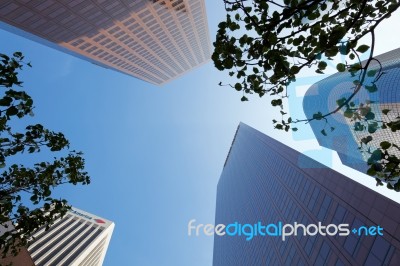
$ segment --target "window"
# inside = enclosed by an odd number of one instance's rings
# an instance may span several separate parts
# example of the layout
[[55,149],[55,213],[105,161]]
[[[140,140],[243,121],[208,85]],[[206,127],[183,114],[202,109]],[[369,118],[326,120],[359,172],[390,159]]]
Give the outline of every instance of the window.
[[333,218],[333,223],[338,224],[342,223],[342,222],[344,219],[346,212],[347,212],[345,208],[344,208],[339,204],[338,204],[335,214]]
[[382,237],[381,236],[377,236],[375,240],[371,250],[371,254],[372,252],[377,258],[383,262],[390,248],[390,246],[389,242]]
[[351,255],[353,255],[354,252],[358,242],[358,240],[354,235],[350,234],[350,235],[346,237],[346,240],[344,246],[345,250]]
[[320,221],[323,221],[325,218],[326,214],[328,210],[332,200],[330,196],[327,195],[326,194],[322,203],[319,211],[317,217]]

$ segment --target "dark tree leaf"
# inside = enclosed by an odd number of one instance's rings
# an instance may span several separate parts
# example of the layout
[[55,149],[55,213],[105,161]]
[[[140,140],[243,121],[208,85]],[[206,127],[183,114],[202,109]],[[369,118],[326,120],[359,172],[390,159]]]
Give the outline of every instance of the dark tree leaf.
[[360,45],[357,49],[358,52],[363,53],[367,51],[368,51],[369,47],[368,45]]
[[385,150],[391,147],[391,143],[387,141],[384,141],[380,143],[381,148]]
[[338,63],[336,67],[336,68],[339,72],[343,72],[347,69],[346,68],[345,64],[341,63]]

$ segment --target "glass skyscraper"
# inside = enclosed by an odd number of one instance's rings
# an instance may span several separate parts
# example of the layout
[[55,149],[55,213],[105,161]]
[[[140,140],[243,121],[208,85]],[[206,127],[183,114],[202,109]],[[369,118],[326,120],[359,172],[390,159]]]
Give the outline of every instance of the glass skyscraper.
[[96,1],[78,0],[1,0],[0,5],[0,26],[5,29],[29,38],[49,46],[79,57],[95,64],[127,74],[157,85],[163,84],[210,60],[211,50],[204,0],[100,0]]
[[[386,73],[376,82],[377,92],[370,93],[363,87],[353,99],[356,104],[365,104],[370,102],[369,106],[374,113],[377,120],[388,122],[397,118],[400,113],[400,93],[397,91],[400,86],[400,48],[399,48],[376,57],[377,61],[372,61],[369,70],[379,69],[378,61],[382,65],[382,71]],[[358,148],[362,138],[369,135],[367,131],[354,131],[354,122],[349,119],[345,118],[341,111],[328,117],[329,127],[325,130],[327,137],[321,131],[325,127],[325,122],[317,121],[311,121],[310,125],[320,145],[327,148],[337,151],[342,163],[352,168],[365,173],[369,167],[366,162],[369,157],[367,153],[361,153]],[[337,107],[336,101],[341,98],[350,96],[354,87],[353,81],[359,76],[352,77],[349,72],[339,72],[321,81],[316,83],[309,88],[303,100],[303,106],[304,112],[307,118],[312,118],[315,113],[320,112],[324,114],[328,113]],[[389,129],[378,129],[372,136],[374,140],[368,143],[372,151],[380,146],[380,142],[386,140],[400,145],[400,131],[393,132]],[[391,147],[388,151],[400,157],[400,152]],[[365,85],[369,85],[373,78],[367,77]],[[387,116],[381,112],[386,109],[391,110]],[[332,132],[328,129],[331,127],[335,128]]]
[[[303,236],[300,229],[298,236],[287,236],[284,242],[280,236],[266,235],[256,235],[250,240],[246,240],[246,235],[214,235],[213,266],[227,265],[350,265],[400,265],[400,205],[393,201],[361,185],[356,182],[250,127],[241,123],[238,128],[224,166],[217,188],[217,196],[215,225],[244,224],[256,225],[260,222],[265,225],[270,224],[289,224],[300,223],[306,226],[320,223],[325,226],[331,224],[348,224],[348,235],[325,235],[320,234]],[[359,234],[361,228],[379,228],[383,228],[383,235],[372,233],[368,235],[364,233]]]

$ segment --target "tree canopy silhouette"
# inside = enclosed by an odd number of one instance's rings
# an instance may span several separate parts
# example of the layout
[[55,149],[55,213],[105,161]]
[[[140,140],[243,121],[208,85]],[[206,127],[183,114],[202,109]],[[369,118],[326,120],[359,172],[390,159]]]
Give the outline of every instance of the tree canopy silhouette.
[[[384,74],[382,67],[370,69],[371,61],[381,62],[374,58],[375,40],[375,32],[380,23],[391,16],[399,7],[400,3],[396,0],[383,1],[377,0],[349,0],[345,1],[331,0],[287,0],[279,1],[257,0],[224,0],[225,8],[227,12],[226,20],[219,23],[212,58],[217,70],[227,70],[230,77],[227,83],[220,82],[220,86],[229,86],[242,93],[241,100],[248,101],[248,94],[267,95],[271,98],[271,105],[280,108],[281,119],[273,119],[274,129],[297,132],[296,123],[318,120],[327,122],[330,115],[340,112],[354,123],[354,130],[368,132],[368,136],[360,141],[360,150],[370,155],[367,162],[369,166],[368,174],[375,177],[378,185],[383,185],[382,181],[387,182],[387,188],[399,191],[400,160],[396,155],[400,150],[398,144],[390,140],[383,140],[377,148],[368,146],[373,139],[373,135],[378,129],[396,131],[400,129],[400,117],[380,121],[371,109],[372,102],[358,103],[354,101],[354,97],[361,90],[366,90],[371,94],[378,90],[376,83]],[[337,71],[350,73],[354,78],[350,96],[337,99],[335,108],[326,113],[315,110],[313,116],[299,119],[291,117],[284,108],[288,93],[287,88],[305,68],[314,68],[316,73],[323,74],[328,65],[328,61],[338,56],[345,57],[344,61],[336,64]],[[361,39],[366,36],[370,36],[370,43],[361,43]],[[365,53],[369,58],[362,63],[360,56]],[[387,116],[391,110],[384,110],[383,114]],[[320,133],[327,135],[327,131],[323,128]]]
[[[0,168],[4,169],[0,176],[0,248],[5,256],[9,254],[17,254],[21,246],[26,246],[30,237],[35,230],[44,226],[49,227],[58,217],[62,217],[70,207],[65,199],[52,198],[52,190],[56,187],[63,184],[90,184],[90,178],[84,170],[85,162],[81,152],[77,152],[69,149],[69,142],[62,133],[50,131],[40,124],[28,125],[22,132],[14,130],[12,121],[26,117],[33,116],[33,99],[24,91],[18,89],[22,87],[22,82],[18,78],[19,72],[25,66],[31,67],[30,63],[25,63],[22,53],[16,52],[11,56],[0,54],[0,86],[3,90],[3,95],[0,99]],[[28,154],[38,153],[45,150],[55,154],[51,161],[36,162],[33,166],[26,166],[9,162],[9,157],[16,156],[20,159]]]

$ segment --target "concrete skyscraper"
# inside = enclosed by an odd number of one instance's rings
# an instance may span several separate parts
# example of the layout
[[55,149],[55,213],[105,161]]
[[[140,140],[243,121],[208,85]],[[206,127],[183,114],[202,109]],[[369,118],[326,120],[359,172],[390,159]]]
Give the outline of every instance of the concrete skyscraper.
[[[400,205],[393,201],[367,188],[250,127],[241,123],[238,128],[224,166],[217,188],[216,224],[228,225],[224,236],[214,235],[213,266],[228,265],[383,265],[400,265]],[[293,233],[283,241],[280,234],[286,225],[293,225],[297,223],[312,228],[304,236],[301,226],[296,237]],[[348,228],[347,234],[339,235],[335,228],[343,224]],[[320,224],[327,229],[322,233],[316,231],[315,226]],[[275,225],[277,229],[270,234],[265,233]],[[260,232],[260,221],[266,227]],[[236,228],[236,235],[232,235],[232,228]],[[245,239],[252,233],[252,239]],[[236,227],[228,228],[231,223]],[[253,228],[258,225],[258,231]]]
[[29,246],[28,250],[36,266],[53,265],[58,265],[100,266],[102,265],[111,237],[114,227],[114,223],[112,222],[83,211],[73,207],[63,218],[56,221],[47,231],[43,228],[37,231],[32,237],[33,241]]
[[154,84],[162,84],[181,75],[191,69],[208,61],[211,55],[211,49],[204,0],[137,0],[133,1],[121,0],[46,0],[42,1],[30,0],[5,0],[0,2],[0,19],[2,28],[79,57],[98,65],[116,70]]
[[[400,48],[375,57],[378,61],[372,61],[369,70],[378,69],[381,64],[382,70],[385,74],[380,77],[376,84],[378,91],[370,93],[363,87],[353,99],[354,103],[363,104],[370,102],[369,106],[377,119],[387,122],[395,120],[400,114],[400,93],[397,91],[400,86]],[[354,122],[349,119],[345,118],[342,112],[339,112],[330,116],[328,120],[330,126],[336,129],[331,132],[327,129],[327,136],[323,135],[321,131],[324,125],[319,121],[311,121],[310,125],[320,145],[327,148],[337,151],[340,158],[343,164],[365,173],[368,169],[367,160],[370,154],[361,153],[359,149],[361,139],[370,134],[366,131],[354,131]],[[354,86],[353,82],[357,77],[352,77],[350,73],[346,72],[339,72],[312,85],[308,90],[303,100],[303,107],[306,117],[311,118],[314,113],[320,112],[324,114],[334,110],[337,106],[336,101],[342,98],[350,96]],[[375,133],[371,134],[374,140],[368,143],[372,151],[380,146],[380,142],[386,140],[400,145],[400,131],[393,132],[389,129],[378,129]],[[400,157],[400,153],[394,148],[389,148],[390,152]],[[364,84],[368,85],[373,79],[368,76]],[[386,115],[382,111],[386,109],[391,111]]]

